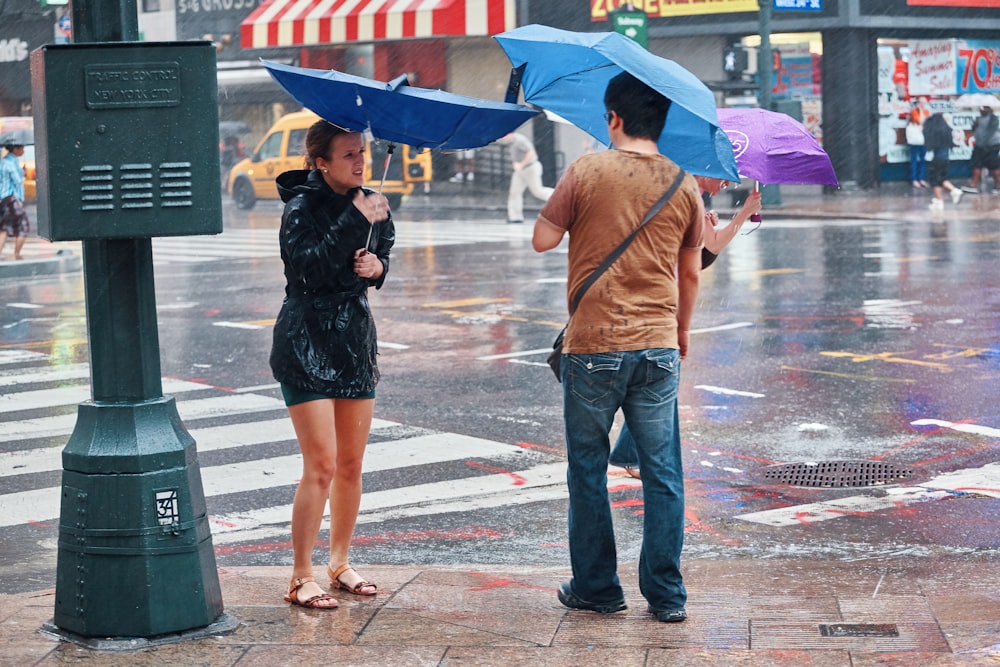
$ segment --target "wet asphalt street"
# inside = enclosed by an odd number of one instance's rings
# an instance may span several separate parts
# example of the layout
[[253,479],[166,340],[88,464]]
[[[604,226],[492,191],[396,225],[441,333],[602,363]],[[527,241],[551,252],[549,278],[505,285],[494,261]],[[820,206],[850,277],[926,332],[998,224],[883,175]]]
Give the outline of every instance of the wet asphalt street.
[[[882,206],[792,197],[755,232],[740,236],[704,274],[689,358],[683,363],[680,400],[687,483],[686,558],[806,556],[824,560],[995,554],[1000,534],[1000,411],[997,407],[1000,318],[1000,195],[970,197],[958,209],[932,215],[908,190]],[[381,375],[365,493],[353,554],[354,562],[396,564],[495,563],[545,565],[567,563],[561,389],[543,360],[565,317],[565,247],[539,256],[530,247],[531,225],[505,225],[497,206],[467,207],[432,197],[406,204],[397,214],[397,244],[386,288],[369,294],[379,331]],[[227,206],[223,236],[153,240],[162,374],[178,382],[178,410],[197,441],[220,566],[290,564],[287,520],[280,510],[291,502],[297,448],[291,436],[246,436],[285,419],[267,364],[271,324],[282,299],[281,267],[274,241],[281,208],[263,201],[249,214]],[[27,400],[86,380],[87,345],[81,273],[0,284],[0,350],[9,356],[0,370],[7,407],[0,414],[0,451],[13,454],[56,450],[66,442],[65,432],[31,432],[32,421],[74,414],[76,401]],[[3,587],[29,591],[53,585],[58,521],[42,511],[35,519],[7,523],[0,541],[5,572],[15,566],[28,575]],[[642,488],[616,468],[609,479],[622,560],[637,560],[642,518]],[[4,464],[5,511],[23,512],[31,492],[59,487],[59,471],[51,466],[23,469]],[[785,483],[793,471],[812,483],[817,465],[858,460],[868,483],[813,487]],[[193,403],[204,397],[259,398],[258,406],[204,413]],[[38,363],[14,355],[24,350],[44,354],[47,372],[76,368],[73,381],[37,376]],[[224,427],[235,433],[236,444],[200,448]],[[394,445],[412,438],[417,454],[412,462]],[[255,474],[275,480],[241,486],[231,480]],[[792,471],[771,466],[798,463]]]

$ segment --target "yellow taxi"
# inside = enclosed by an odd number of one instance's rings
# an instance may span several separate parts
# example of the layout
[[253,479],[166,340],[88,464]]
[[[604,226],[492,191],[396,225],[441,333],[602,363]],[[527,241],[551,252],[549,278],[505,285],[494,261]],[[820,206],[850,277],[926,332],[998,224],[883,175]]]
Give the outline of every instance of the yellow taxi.
[[[35,156],[35,146],[29,144],[24,147],[26,152],[18,159],[25,173],[24,189],[25,193],[25,202],[30,203],[36,201],[36,179]],[[0,117],[0,135],[7,131],[20,130],[33,131],[33,118],[29,116],[22,116],[18,117]],[[0,147],[0,154],[6,154],[5,150]]]
[[[226,189],[239,209],[252,209],[259,199],[279,199],[275,179],[281,172],[304,168],[304,142],[307,129],[320,118],[311,111],[305,110],[284,115],[270,128],[250,156],[233,165],[229,173]],[[404,145],[396,145],[382,189],[393,210],[401,205],[403,197],[412,193],[416,183],[430,182],[432,175],[430,149],[417,150]],[[366,152],[365,185],[377,189],[381,181],[386,147],[386,142],[373,142]]]

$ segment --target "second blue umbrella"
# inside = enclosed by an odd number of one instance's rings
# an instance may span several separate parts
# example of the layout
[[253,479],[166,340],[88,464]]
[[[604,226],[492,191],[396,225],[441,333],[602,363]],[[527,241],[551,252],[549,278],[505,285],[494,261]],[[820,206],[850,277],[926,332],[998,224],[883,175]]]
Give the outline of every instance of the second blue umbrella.
[[632,40],[618,33],[588,33],[567,31],[540,25],[529,25],[494,36],[516,69],[523,67],[520,83],[523,88],[525,101],[556,113],[606,145],[609,141],[603,98],[609,80],[622,72],[628,72],[671,100],[665,126],[657,143],[660,152],[691,173],[738,181],[738,172],[732,149],[718,122],[714,95],[696,76],[675,62],[651,54]]

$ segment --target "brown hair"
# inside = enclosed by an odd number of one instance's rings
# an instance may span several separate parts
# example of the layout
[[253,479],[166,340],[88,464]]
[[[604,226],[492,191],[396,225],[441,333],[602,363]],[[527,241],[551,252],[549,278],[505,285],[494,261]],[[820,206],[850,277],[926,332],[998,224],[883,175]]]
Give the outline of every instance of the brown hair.
[[346,129],[333,124],[321,119],[310,126],[308,130],[304,141],[305,155],[305,166],[309,169],[317,168],[315,162],[317,158],[329,159],[330,146],[333,139],[338,135],[349,133]]

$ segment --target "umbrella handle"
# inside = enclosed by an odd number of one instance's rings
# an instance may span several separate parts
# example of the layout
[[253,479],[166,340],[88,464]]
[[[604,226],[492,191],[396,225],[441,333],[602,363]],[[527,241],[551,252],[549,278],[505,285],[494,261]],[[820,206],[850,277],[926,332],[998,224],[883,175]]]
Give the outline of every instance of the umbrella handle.
[[[386,179],[389,164],[392,153],[393,154],[396,144],[390,141],[388,144],[383,166],[383,171],[377,192],[381,196],[384,183]],[[365,250],[367,251],[369,247],[374,227],[374,224],[370,225],[368,236],[365,245]]]
[[[751,214],[749,220],[753,222],[758,223],[762,222],[762,217],[760,213]],[[755,181],[754,188],[754,193],[760,192],[760,185],[758,181]]]
[[393,154],[396,144],[390,141],[387,146],[386,154],[384,160],[382,177],[379,184],[378,193],[381,194],[384,183],[386,179],[389,164],[392,153]]

